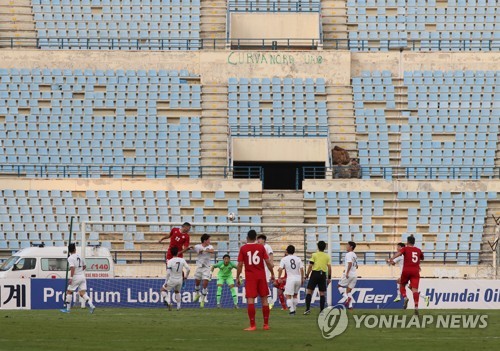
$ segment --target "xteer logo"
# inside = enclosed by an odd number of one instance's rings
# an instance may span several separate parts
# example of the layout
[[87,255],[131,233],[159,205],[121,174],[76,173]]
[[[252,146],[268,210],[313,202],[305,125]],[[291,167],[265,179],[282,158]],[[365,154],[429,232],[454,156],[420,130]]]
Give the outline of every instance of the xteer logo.
[[335,306],[326,308],[319,314],[318,319],[318,325],[324,339],[331,339],[343,333],[347,329],[348,323],[348,319],[345,307],[342,305],[337,305]]

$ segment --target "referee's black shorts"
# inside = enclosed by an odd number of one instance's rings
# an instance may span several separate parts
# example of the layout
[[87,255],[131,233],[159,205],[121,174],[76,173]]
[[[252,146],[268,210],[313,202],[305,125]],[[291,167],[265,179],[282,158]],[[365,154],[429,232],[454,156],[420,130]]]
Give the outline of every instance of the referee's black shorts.
[[307,287],[308,290],[314,290],[317,286],[320,292],[324,292],[327,290],[327,286],[326,282],[327,280],[326,273],[323,271],[312,271]]

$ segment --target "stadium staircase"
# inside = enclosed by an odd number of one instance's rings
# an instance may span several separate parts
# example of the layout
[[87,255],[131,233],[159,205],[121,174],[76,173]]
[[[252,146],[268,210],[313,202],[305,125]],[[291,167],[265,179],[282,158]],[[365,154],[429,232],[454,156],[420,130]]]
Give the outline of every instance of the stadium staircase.
[[[227,86],[214,84],[203,84],[202,89],[202,107],[201,130],[201,166],[228,166],[228,161],[227,155],[228,147],[227,109]],[[204,176],[210,176],[210,169],[204,170]],[[220,169],[218,175],[214,174],[216,178],[220,178]],[[211,171],[217,173],[216,168]]]
[[[201,39],[204,40],[204,47],[208,49],[213,48],[221,49],[225,49],[225,45],[226,31],[227,1],[222,0],[201,0],[201,14],[200,18],[201,22],[200,33]],[[216,39],[215,43],[210,41],[209,39]]]
[[336,44],[334,39],[342,39],[347,37],[347,21],[346,2],[341,0],[327,0],[321,2],[322,10],[322,15],[321,17],[324,43],[323,48],[326,49],[330,49],[335,48]]
[[329,119],[329,133],[332,148],[335,146],[339,146],[349,151],[351,157],[355,157],[357,148],[356,139],[355,122],[353,106],[352,88],[348,86],[327,86],[326,91],[327,107]]
[[[9,47],[12,43],[4,39],[17,38],[31,38],[36,39],[35,25],[32,11],[31,0],[0,0],[0,47]],[[23,42],[14,40],[13,44],[17,47],[23,47]],[[25,41],[26,46],[33,45],[34,41]]]
[[[291,224],[295,223],[304,224],[304,209],[303,192],[291,190],[263,190],[262,195],[262,223],[284,223]],[[278,264],[287,245],[292,244],[296,247],[296,252],[302,253],[304,248],[304,228],[268,227],[263,227],[261,231],[268,236],[268,243],[272,246],[275,253],[275,264]]]

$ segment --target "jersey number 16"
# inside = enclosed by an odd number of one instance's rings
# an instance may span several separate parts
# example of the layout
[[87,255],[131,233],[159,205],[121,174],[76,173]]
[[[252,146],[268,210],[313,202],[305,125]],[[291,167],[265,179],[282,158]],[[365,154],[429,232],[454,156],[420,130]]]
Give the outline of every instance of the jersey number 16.
[[258,251],[255,251],[253,254],[253,256],[251,252],[247,252],[248,258],[248,264],[251,265],[258,265],[260,262],[260,256],[258,256]]

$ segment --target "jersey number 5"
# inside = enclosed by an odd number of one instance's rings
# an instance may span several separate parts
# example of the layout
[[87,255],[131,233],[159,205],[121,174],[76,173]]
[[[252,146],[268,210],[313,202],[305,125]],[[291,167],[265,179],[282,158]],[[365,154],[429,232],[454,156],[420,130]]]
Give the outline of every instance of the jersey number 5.
[[413,263],[417,263],[418,261],[418,253],[416,252],[412,252],[412,261]]
[[251,252],[247,252],[248,260],[248,264],[251,265],[258,265],[260,262],[260,256],[258,256],[258,251],[255,251],[253,254],[253,256]]

